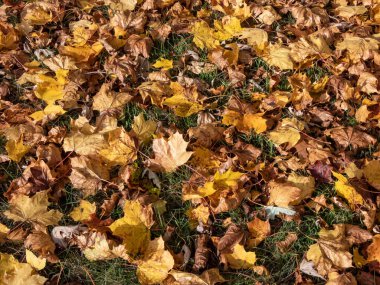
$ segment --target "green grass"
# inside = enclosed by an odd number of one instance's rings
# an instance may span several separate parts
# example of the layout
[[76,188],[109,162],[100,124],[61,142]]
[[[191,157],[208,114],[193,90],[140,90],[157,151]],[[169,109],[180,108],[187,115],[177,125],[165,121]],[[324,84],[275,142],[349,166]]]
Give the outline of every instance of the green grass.
[[191,48],[192,38],[191,36],[185,34],[183,35],[171,35],[163,42],[159,41],[155,41],[149,59],[151,62],[155,62],[158,58],[173,59],[177,59],[187,51]]
[[136,267],[121,259],[115,259],[104,261],[90,261],[82,255],[79,251],[72,248],[65,250],[58,254],[60,262],[54,265],[45,268],[42,272],[43,275],[51,277],[56,276],[59,278],[59,284],[64,284],[70,282],[78,282],[80,279],[81,284],[90,285],[96,284],[97,285],[126,285],[139,284],[136,275]]

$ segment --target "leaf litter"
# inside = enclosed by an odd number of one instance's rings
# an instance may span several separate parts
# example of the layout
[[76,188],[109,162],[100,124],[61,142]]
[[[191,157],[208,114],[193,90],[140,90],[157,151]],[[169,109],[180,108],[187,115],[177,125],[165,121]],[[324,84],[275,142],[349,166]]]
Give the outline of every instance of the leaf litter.
[[[376,0],[261,1],[233,0],[200,1],[152,0],[16,1],[2,0],[0,8],[0,177],[1,185],[0,230],[0,284],[78,284],[78,275],[88,284],[322,284],[376,284],[380,282],[379,192],[380,188],[379,129],[380,2]],[[113,280],[99,273],[94,281],[95,266],[105,261],[105,271],[117,263],[122,275],[132,268],[132,276]],[[78,256],[77,269],[70,261],[70,256]]]

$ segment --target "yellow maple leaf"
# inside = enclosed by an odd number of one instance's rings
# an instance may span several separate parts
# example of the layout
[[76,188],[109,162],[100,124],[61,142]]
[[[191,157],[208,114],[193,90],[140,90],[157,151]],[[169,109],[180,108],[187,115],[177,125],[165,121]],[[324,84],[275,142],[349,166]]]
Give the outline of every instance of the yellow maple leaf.
[[200,222],[206,225],[210,214],[210,211],[208,207],[202,205],[202,204],[195,208],[191,208],[186,211],[186,214],[189,218],[189,223],[191,228],[193,229],[197,228],[196,227],[199,223]]
[[91,215],[95,213],[96,213],[96,204],[94,203],[90,203],[89,201],[85,200],[81,200],[79,205],[73,209],[74,210],[70,213],[70,217],[75,221],[81,222],[90,219]]
[[133,141],[123,128],[117,128],[105,134],[108,145],[106,148],[100,150],[99,154],[105,161],[109,166],[124,165],[133,161],[137,159],[136,149],[135,145]]
[[175,170],[180,166],[186,163],[189,159],[193,152],[186,151],[186,149],[188,144],[180,133],[176,132],[167,140],[163,138],[155,139],[153,141],[153,146],[152,146],[155,158],[149,160],[149,167],[157,171],[171,172]]
[[165,246],[162,237],[159,237],[151,241],[150,240],[142,259],[143,260],[137,261],[138,267],[136,272],[139,282],[143,285],[157,284],[162,282],[167,277],[169,272],[174,266],[174,261],[173,257],[169,251],[165,250]]
[[268,35],[266,31],[262,29],[254,28],[244,28],[241,32],[239,36],[240,39],[246,39],[248,44],[252,46],[257,50],[259,51],[263,51],[266,47],[268,43]]
[[157,123],[151,120],[145,120],[143,113],[138,114],[140,115],[134,117],[134,121],[132,125],[132,129],[137,137],[142,143],[146,143],[151,140],[152,137],[154,133],[157,128]]
[[309,249],[306,254],[306,259],[314,262],[314,267],[321,275],[325,276],[335,268],[340,269],[348,268],[352,267],[352,255],[349,251],[349,245],[346,239],[345,224],[335,224],[333,230],[321,229],[319,233],[319,238],[317,242],[309,247]]
[[221,174],[218,170],[215,174],[212,181],[206,182],[204,186],[198,188],[195,192],[191,193],[183,193],[183,199],[184,201],[188,200],[201,198],[206,197],[212,195],[218,191],[224,190],[232,188],[236,188],[240,179],[245,173],[231,171],[233,170],[231,168],[227,171]]
[[52,77],[41,74],[38,76],[36,90],[35,88],[35,93],[36,97],[45,101],[49,105],[53,105],[57,99],[58,100],[63,99],[64,93],[64,87],[66,83],[66,78],[68,74],[69,70],[58,69],[56,72],[56,79]]
[[26,250],[26,259],[27,263],[37,270],[41,270],[45,268],[46,264],[46,258],[41,258],[37,257],[34,253],[27,249]]
[[16,162],[20,162],[20,161],[23,157],[30,149],[30,147],[26,145],[24,145],[22,139],[19,139],[18,141],[11,139],[7,141],[5,148],[8,154],[8,157],[12,160]]
[[45,227],[51,225],[56,225],[59,221],[63,215],[57,210],[48,210],[47,208],[50,204],[48,200],[48,190],[38,192],[33,196],[31,197],[21,194],[13,196],[9,202],[10,206],[9,210],[3,213],[10,219],[16,221],[30,222],[36,226],[41,226]]
[[269,139],[275,143],[275,144],[280,145],[284,143],[288,143],[289,147],[293,147],[297,144],[301,137],[300,133],[304,128],[304,124],[301,122],[297,121],[297,119],[293,118],[285,118],[276,129],[276,130],[269,133]]
[[215,38],[214,33],[215,33],[213,29],[211,29],[207,23],[203,21],[198,21],[193,24],[193,25],[191,29],[191,32],[194,36],[193,41],[198,48],[204,49],[202,48],[212,49],[217,47],[221,45],[220,44],[219,40]]
[[279,44],[272,45],[270,44],[266,52],[263,56],[264,59],[269,65],[277,67],[283,70],[289,69],[293,69],[293,62],[290,55],[291,50],[290,49]]
[[123,92],[116,92],[112,90],[111,89],[111,85],[106,83],[104,83],[101,87],[99,91],[93,98],[94,102],[93,103],[93,109],[101,112],[110,109],[115,109],[123,107],[124,105],[132,99],[132,97],[129,93]]
[[73,39],[69,39],[68,41],[71,45],[76,46],[84,46],[87,42],[94,34],[98,29],[98,25],[90,21],[86,20],[80,20],[75,22],[71,22],[69,25],[70,30],[73,35]]
[[52,120],[54,119],[59,115],[61,115],[65,113],[66,112],[60,105],[50,104],[45,107],[44,110],[35,112],[29,116],[32,118],[36,121],[40,121],[46,118],[50,119],[48,120]]
[[149,229],[152,225],[152,215],[153,213],[151,207],[143,208],[141,204],[137,201],[132,201],[126,200],[124,207],[124,217],[121,218],[112,223],[109,227],[114,235],[118,236],[123,238],[123,243],[125,247],[128,254],[134,255],[144,250],[150,238],[150,233]]
[[335,183],[335,188],[337,192],[338,195],[346,199],[349,203],[350,207],[354,209],[356,204],[363,204],[364,200],[362,196],[357,192],[353,186],[351,186],[347,178],[342,175],[338,173],[333,171],[332,173],[334,177],[338,179]]
[[80,63],[85,64],[89,62],[89,60],[94,58],[102,51],[104,47],[103,46],[100,42],[95,42],[95,43],[91,45],[91,46],[87,44],[83,46],[78,47],[68,46],[61,46],[59,49],[61,55],[65,55],[71,58],[76,62],[74,63]]
[[48,279],[37,274],[36,273],[32,266],[27,263],[21,263],[16,260],[12,255],[8,254],[0,253],[0,284],[13,285],[27,284],[30,285],[43,285]]
[[215,20],[214,22],[214,26],[216,30],[215,34],[214,32],[214,37],[219,40],[222,41],[230,39],[235,36],[239,34],[242,30],[241,24],[239,19],[235,17],[231,16],[224,16],[221,21]]
[[165,99],[163,104],[173,108],[175,115],[183,117],[187,117],[204,109],[203,105],[197,102],[199,96],[196,87],[186,89],[177,82],[171,82],[170,87],[174,94],[172,97]]
[[236,127],[240,131],[246,133],[250,133],[253,129],[257,134],[264,132],[267,128],[267,120],[262,117],[264,113],[249,114],[251,113],[243,114],[240,112],[229,110],[227,110],[223,116],[222,123],[228,125],[232,125]]
[[173,62],[172,60],[164,59],[166,58],[161,58],[157,60],[153,65],[153,67],[157,68],[161,68],[163,70],[168,70],[172,68],[173,68]]
[[222,254],[226,259],[229,266],[233,269],[253,269],[254,265],[256,261],[256,256],[255,252],[248,252],[245,250],[243,245],[237,244],[236,244],[233,249],[233,253],[229,254]]

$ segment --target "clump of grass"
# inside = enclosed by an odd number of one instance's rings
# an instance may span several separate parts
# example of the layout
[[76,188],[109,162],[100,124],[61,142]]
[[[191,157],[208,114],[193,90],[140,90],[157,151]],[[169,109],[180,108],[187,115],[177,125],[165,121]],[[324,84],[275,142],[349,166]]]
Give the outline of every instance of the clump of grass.
[[90,261],[77,250],[73,248],[69,248],[57,254],[60,259],[60,262],[56,264],[48,266],[43,270],[41,271],[42,275],[51,278],[55,277],[59,280],[58,284],[65,284],[71,282],[76,282],[80,279],[82,284],[123,285],[139,284],[135,273],[136,267],[121,259],[115,259],[104,261]]
[[193,39],[189,35],[183,34],[185,35],[171,35],[164,41],[166,42],[157,41],[154,43],[149,60],[153,62],[160,58],[171,59],[177,59],[193,46],[191,44]]

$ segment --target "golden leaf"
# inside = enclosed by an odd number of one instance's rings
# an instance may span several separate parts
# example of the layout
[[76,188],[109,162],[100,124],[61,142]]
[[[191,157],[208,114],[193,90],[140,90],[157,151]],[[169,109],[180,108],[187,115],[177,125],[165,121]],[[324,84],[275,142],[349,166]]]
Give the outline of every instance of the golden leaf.
[[11,139],[7,141],[5,148],[8,154],[8,157],[12,160],[16,162],[20,162],[20,161],[24,156],[30,149],[30,147],[26,145],[24,145],[22,139],[16,141],[12,139]]
[[221,45],[220,44],[219,40],[215,37],[213,29],[210,28],[206,22],[202,21],[198,21],[193,24],[193,25],[191,29],[191,32],[194,36],[193,41],[198,48],[204,49],[202,48],[212,49],[217,47]]
[[173,68],[173,62],[174,61],[163,58],[161,58],[157,60],[152,66],[156,68],[161,68],[163,70],[168,70],[172,68]]
[[254,114],[246,113],[248,114],[243,114],[239,112],[231,110],[227,110],[223,116],[222,123],[228,125],[232,125],[236,127],[240,131],[248,134],[253,130],[258,134],[266,131],[267,127],[267,120],[261,117],[264,115],[261,113]]
[[30,285],[43,285],[48,279],[37,274],[34,270],[32,266],[27,263],[21,263],[16,260],[12,255],[8,254],[0,253],[0,284],[13,285],[27,284]]
[[236,244],[233,249],[233,253],[229,254],[222,254],[222,256],[226,258],[228,265],[233,269],[253,269],[254,265],[256,261],[256,256],[255,252],[247,252],[242,245],[238,244]]
[[90,21],[86,20],[79,20],[81,21],[71,22],[69,26],[70,30],[73,35],[73,39],[67,41],[71,44],[71,45],[81,47],[79,46],[84,46],[87,42],[94,34],[98,29],[98,25]]
[[204,186],[198,188],[195,192],[191,193],[183,193],[183,199],[184,201],[188,200],[201,198],[206,197],[212,195],[218,191],[224,190],[232,188],[236,188],[240,179],[245,173],[235,172],[230,169],[227,171],[221,174],[218,170],[215,174],[212,181],[206,182]]
[[56,72],[56,79],[42,74],[40,74],[37,80],[37,85],[35,90],[35,94],[37,98],[44,100],[48,105],[52,105],[56,102],[54,101],[63,99],[64,95],[64,87],[66,83],[66,78],[68,74],[69,70],[58,69]]
[[32,118],[36,121],[40,121],[46,118],[50,119],[48,120],[52,120],[54,119],[59,115],[61,115],[65,113],[66,112],[60,105],[50,104],[45,107],[44,110],[35,112],[29,116]]
[[206,224],[207,224],[209,218],[210,212],[209,208],[201,204],[197,207],[195,208],[191,208],[186,211],[186,214],[189,218],[189,223],[191,228],[194,229],[196,228],[199,223]]
[[152,225],[152,216],[153,212],[151,207],[143,208],[138,201],[132,201],[126,200],[124,207],[124,217],[121,218],[112,223],[109,227],[114,235],[118,236],[123,238],[123,243],[125,247],[128,254],[134,255],[141,252],[145,249],[150,238],[150,233],[149,229]]
[[39,191],[34,196],[30,197],[22,194],[13,196],[9,202],[10,206],[10,210],[3,212],[7,217],[15,221],[31,222],[35,226],[41,226],[45,227],[51,225],[56,225],[63,216],[58,210],[48,210],[47,208],[50,204],[48,200],[48,191]]
[[137,262],[138,266],[136,273],[139,281],[142,285],[145,285],[161,283],[168,275],[169,271],[173,268],[174,264],[174,260],[172,256],[169,251],[165,250],[164,242],[161,236],[151,241],[150,240],[146,249],[142,260]]
[[335,224],[333,230],[329,230],[323,229],[319,232],[319,237],[318,242],[310,246],[306,254],[307,259],[313,261],[315,268],[319,274],[326,276],[330,272],[331,268],[343,269],[352,267],[352,256],[349,252],[349,245],[346,239],[345,228],[345,224]]
[[70,214],[70,217],[75,221],[80,222],[85,221],[91,218],[91,214],[92,215],[96,213],[96,204],[94,203],[90,203],[89,201],[85,200],[81,200],[79,205],[72,210]]
[[26,259],[27,263],[31,265],[31,266],[37,270],[41,270],[45,268],[46,264],[46,258],[40,258],[35,255],[34,254],[34,253],[27,249],[26,250]]
[[271,229],[270,224],[268,220],[264,221],[256,217],[253,220],[247,223],[247,227],[250,234],[248,239],[247,244],[249,248],[256,247],[268,236],[270,235],[271,231]]
[[214,34],[214,37],[218,40],[222,41],[230,39],[236,35],[238,35],[242,30],[239,19],[235,17],[229,16],[224,16],[221,21],[214,20],[214,26],[216,30]]
[[192,152],[185,151],[188,144],[180,133],[176,132],[166,140],[164,138],[154,139],[152,148],[155,156],[155,158],[149,160],[149,167],[154,170],[167,172],[171,172],[175,170],[180,166],[186,163],[189,159],[192,154]]
[[288,146],[291,147],[295,146],[297,144],[301,137],[300,133],[304,128],[304,126],[302,122],[297,121],[297,119],[293,118],[285,118],[276,129],[276,130],[269,133],[269,139],[273,141],[275,144],[280,145],[284,143],[288,143]]
[[69,57],[75,61],[75,63],[80,63],[84,64],[89,62],[91,58],[92,59],[94,58],[104,49],[103,45],[99,42],[95,42],[95,43],[91,45],[91,46],[87,44],[83,46],[78,47],[68,46],[63,46],[59,47],[59,50],[61,55],[65,55]]
[[137,159],[136,149],[135,145],[133,141],[123,128],[118,128],[111,131],[106,134],[108,144],[107,148],[101,149],[98,154],[104,159],[108,166],[113,166],[120,165],[122,166],[132,162]]
[[134,121],[132,125],[132,129],[137,137],[142,143],[146,143],[150,141],[154,133],[157,128],[157,123],[151,120],[145,120],[144,117],[143,113],[138,114],[140,115],[134,117]]
[[264,59],[270,66],[274,66],[280,68],[281,70],[292,69],[293,69],[293,62],[290,55],[291,50],[288,48],[284,47],[280,44],[276,44],[274,45],[270,44],[267,51],[266,52],[263,57]]
[[203,105],[197,102],[199,96],[196,87],[186,89],[177,82],[171,82],[170,87],[174,93],[173,96],[164,100],[163,104],[173,108],[175,115],[183,117],[187,117],[204,109]]
[[268,35],[266,31],[262,29],[254,28],[244,28],[241,32],[239,38],[242,39],[246,39],[248,44],[252,46],[257,50],[259,51],[263,51],[266,47],[268,43]]
[[357,192],[353,186],[351,186],[347,178],[346,178],[342,175],[338,173],[333,171],[332,173],[334,177],[338,179],[335,183],[335,188],[337,192],[338,195],[346,199],[349,203],[350,207],[354,209],[356,204],[363,204],[364,200],[362,196]]
[[268,185],[269,188],[270,198],[268,202],[268,205],[275,205],[281,207],[288,207],[293,203],[300,199],[302,191],[301,189],[295,186],[291,183],[278,183],[274,181],[270,181]]
[[124,105],[132,99],[132,97],[130,94],[123,92],[116,92],[112,90],[111,89],[111,85],[106,83],[101,86],[101,87],[99,91],[93,98],[94,102],[93,103],[93,109],[101,112],[110,109],[115,109],[123,107]]

